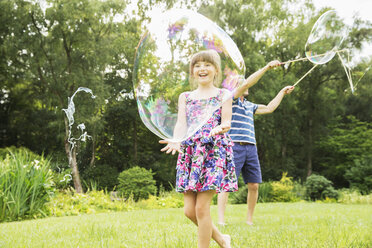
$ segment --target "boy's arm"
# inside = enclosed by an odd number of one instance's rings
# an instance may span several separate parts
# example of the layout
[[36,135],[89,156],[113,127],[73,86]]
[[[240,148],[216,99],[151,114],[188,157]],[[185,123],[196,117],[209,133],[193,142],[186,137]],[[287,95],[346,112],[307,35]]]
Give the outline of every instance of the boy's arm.
[[274,112],[276,109],[280,104],[284,96],[291,93],[294,89],[294,86],[287,86],[280,90],[279,92],[273,100],[267,105],[258,105],[258,107],[255,113],[256,114],[268,114]]
[[245,91],[251,87],[258,82],[258,81],[265,73],[267,71],[270,69],[281,65],[281,62],[280,62],[276,60],[269,62],[266,66],[257,71],[244,80],[243,84],[235,90],[234,94],[234,98],[237,98],[243,95]]

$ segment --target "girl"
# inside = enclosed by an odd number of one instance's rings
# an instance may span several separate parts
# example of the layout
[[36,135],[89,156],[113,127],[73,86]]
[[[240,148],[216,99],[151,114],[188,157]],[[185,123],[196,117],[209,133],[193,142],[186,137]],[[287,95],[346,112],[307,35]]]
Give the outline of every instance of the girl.
[[179,151],[177,164],[176,191],[184,193],[184,211],[186,216],[198,226],[198,248],[208,248],[212,237],[221,247],[229,248],[231,240],[230,236],[221,234],[212,221],[210,213],[210,204],[213,197],[216,192],[229,192],[236,191],[238,187],[233,160],[232,142],[230,138],[226,133],[229,130],[232,113],[232,98],[222,103],[223,94],[227,94],[227,90],[221,89],[217,87],[221,81],[221,73],[220,58],[217,52],[213,50],[208,50],[194,54],[191,59],[190,64],[190,83],[197,83],[197,87],[194,91],[182,93],[179,97],[178,108],[178,117],[174,132],[175,138],[180,136],[187,126],[191,125],[197,114],[199,109],[207,104],[215,104],[219,100],[223,106],[216,110],[206,124],[191,137],[181,143],[163,140],[159,142],[166,145],[161,151],[174,154]]

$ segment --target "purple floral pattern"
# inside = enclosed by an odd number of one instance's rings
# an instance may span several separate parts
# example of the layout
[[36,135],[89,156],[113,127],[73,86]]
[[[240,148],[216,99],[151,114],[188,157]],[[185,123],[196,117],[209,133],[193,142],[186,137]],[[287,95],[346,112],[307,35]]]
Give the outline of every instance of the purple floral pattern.
[[[237,180],[235,172],[235,165],[233,161],[233,151],[232,149],[233,143],[227,133],[212,137],[208,137],[211,130],[221,123],[221,108],[218,108],[213,114],[206,124],[191,137],[180,144],[182,153],[179,154],[177,164],[176,191],[181,192],[191,191],[200,192],[210,190],[216,190],[217,193],[222,192],[233,192],[238,190]],[[186,93],[186,111],[188,123],[192,122],[192,116],[195,116],[201,104],[206,104],[201,101],[208,101],[208,104],[215,104],[222,99],[222,90],[219,95],[205,100],[191,100],[188,93]]]

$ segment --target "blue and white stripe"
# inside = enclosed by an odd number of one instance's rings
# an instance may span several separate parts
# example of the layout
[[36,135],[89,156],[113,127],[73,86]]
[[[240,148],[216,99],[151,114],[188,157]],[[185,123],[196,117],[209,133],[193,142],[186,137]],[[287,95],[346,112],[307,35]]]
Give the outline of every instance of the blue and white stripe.
[[254,114],[258,107],[258,105],[250,102],[246,100],[241,101],[240,98],[234,100],[232,108],[232,116],[231,129],[229,130],[229,134],[233,142],[247,142],[252,144],[256,144],[255,134],[254,127]]

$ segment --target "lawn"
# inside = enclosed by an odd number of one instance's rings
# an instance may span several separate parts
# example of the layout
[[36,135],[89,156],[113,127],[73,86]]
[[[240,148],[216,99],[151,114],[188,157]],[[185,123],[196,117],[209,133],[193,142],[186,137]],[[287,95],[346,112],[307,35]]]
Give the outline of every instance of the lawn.
[[[28,221],[5,223],[0,224],[0,247],[80,247],[131,247],[162,247],[187,248],[196,247],[196,227],[184,217],[182,209],[165,209],[161,210],[141,210],[126,212],[117,212],[69,217],[49,218]],[[226,214],[228,225],[220,230],[232,236],[232,247],[325,247],[372,247],[372,205],[353,205],[317,203],[304,203],[262,203],[257,206],[254,226],[245,225],[244,219],[246,211],[246,205],[229,205]],[[213,219],[216,220],[217,211],[216,206],[212,206]],[[215,242],[211,242],[211,247],[218,247]]]

